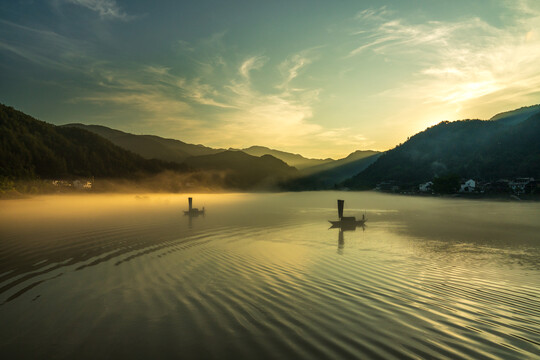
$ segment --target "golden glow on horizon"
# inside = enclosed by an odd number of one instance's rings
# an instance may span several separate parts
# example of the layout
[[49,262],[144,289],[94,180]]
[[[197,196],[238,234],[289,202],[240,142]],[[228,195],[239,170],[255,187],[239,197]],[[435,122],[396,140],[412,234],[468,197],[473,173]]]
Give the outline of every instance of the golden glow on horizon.
[[250,194],[238,193],[220,193],[218,197],[215,193],[189,193],[181,194],[135,193],[119,193],[72,195],[48,195],[38,196],[26,199],[3,200],[0,209],[0,217],[7,221],[18,221],[22,219],[38,219],[42,220],[65,219],[88,219],[128,216],[134,212],[155,211],[165,208],[177,208],[179,216],[183,215],[182,210],[186,210],[188,206],[188,197],[192,197],[194,201],[194,207],[201,208],[210,204],[221,205],[225,203],[239,203],[250,200]]

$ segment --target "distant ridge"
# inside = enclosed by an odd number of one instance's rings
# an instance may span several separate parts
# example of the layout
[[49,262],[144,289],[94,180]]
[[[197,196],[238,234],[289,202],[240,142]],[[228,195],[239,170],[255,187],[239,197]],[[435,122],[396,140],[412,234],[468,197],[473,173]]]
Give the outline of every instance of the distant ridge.
[[94,133],[103,137],[120,147],[138,154],[147,159],[157,159],[181,163],[189,157],[194,156],[214,154],[219,152],[226,151],[223,149],[215,149],[201,145],[195,145],[186,143],[179,140],[163,138],[158,136],[150,135],[137,135],[120,131],[99,125],[88,125],[77,123],[62,125],[65,127],[74,127],[81,128]]
[[299,177],[288,181],[282,184],[282,187],[287,190],[297,191],[310,190],[320,190],[333,189],[339,186],[340,183],[359,173],[373,163],[382,153],[369,150],[364,151],[358,150],[348,155],[347,157],[324,164],[305,169],[299,173]]
[[[311,174],[324,172],[336,168],[340,168],[344,170],[343,166],[350,164],[355,162],[375,155],[380,153],[378,151],[368,150],[358,150],[351,153],[344,158],[328,162],[318,165],[304,169],[303,173],[307,175],[307,174]],[[359,169],[356,171],[354,171],[354,165],[352,165],[351,169],[355,172],[349,176],[351,176],[361,171],[363,169]]]
[[[225,149],[216,149],[201,145],[190,144],[176,139],[169,139],[153,135],[138,135],[129,133],[99,125],[87,125],[78,123],[62,125],[66,127],[75,127],[84,129],[99,135],[107,139],[116,145],[138,154],[147,159],[157,159],[182,163],[188,158],[194,156],[211,155],[226,151]],[[294,154],[261,146],[252,146],[245,149],[228,149],[234,151],[241,151],[247,154],[258,157],[265,155],[270,155],[283,161],[289,165],[301,169],[321,164],[332,162],[332,159],[308,159],[299,154]]]
[[243,190],[274,188],[276,183],[293,176],[296,176],[297,170],[271,155],[253,156],[240,151],[232,151],[221,149],[215,149],[201,145],[195,145],[172,139],[168,139],[152,135],[136,135],[98,125],[68,124],[62,126],[68,128],[81,128],[92,132],[103,137],[117,145],[138,154],[147,159],[159,159],[165,161],[169,161],[188,166],[190,169],[208,171],[212,173],[213,185],[228,189]]
[[271,155],[300,170],[311,167],[331,162],[335,160],[329,158],[325,159],[316,159],[306,158],[299,154],[295,154],[278,150],[267,148],[269,147],[257,146],[252,146],[248,148],[240,149],[240,150],[248,154],[255,156]]

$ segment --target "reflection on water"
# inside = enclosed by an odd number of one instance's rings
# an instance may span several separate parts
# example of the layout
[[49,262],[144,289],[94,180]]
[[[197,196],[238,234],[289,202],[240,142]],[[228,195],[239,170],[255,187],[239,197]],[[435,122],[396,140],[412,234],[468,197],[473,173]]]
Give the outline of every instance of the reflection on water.
[[344,231],[340,229],[339,231],[338,240],[338,254],[343,255],[343,251],[345,243],[343,232]]
[[[361,224],[357,226],[357,225],[358,224],[354,223],[352,224],[348,224],[344,226],[339,227],[338,238],[338,254],[343,255],[343,250],[345,245],[345,241],[344,232],[349,231],[354,231],[358,228],[362,229],[362,231],[365,231],[366,227],[366,223],[361,223]],[[333,225],[329,228],[331,229],[338,228],[334,225]]]
[[[12,358],[266,358],[534,358],[540,351],[540,225],[537,220],[540,204],[404,197],[369,193],[324,193],[194,195],[197,202],[212,210],[203,217],[184,216],[188,196],[179,195],[50,197],[1,202],[0,211],[0,351]],[[329,229],[327,219],[335,216],[335,199],[345,198],[350,214],[368,213],[368,227]]]
[[205,216],[203,211],[203,213],[190,214],[192,213],[184,214],[184,215],[188,220],[188,225],[189,229],[192,229],[193,227],[193,220],[194,218],[203,217]]

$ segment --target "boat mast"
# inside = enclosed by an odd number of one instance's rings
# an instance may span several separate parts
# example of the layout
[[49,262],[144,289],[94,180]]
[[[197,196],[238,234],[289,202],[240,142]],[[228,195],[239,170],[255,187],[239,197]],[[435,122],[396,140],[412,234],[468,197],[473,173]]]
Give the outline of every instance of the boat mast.
[[338,216],[340,220],[342,219],[343,215],[344,204],[344,200],[337,200],[338,204]]

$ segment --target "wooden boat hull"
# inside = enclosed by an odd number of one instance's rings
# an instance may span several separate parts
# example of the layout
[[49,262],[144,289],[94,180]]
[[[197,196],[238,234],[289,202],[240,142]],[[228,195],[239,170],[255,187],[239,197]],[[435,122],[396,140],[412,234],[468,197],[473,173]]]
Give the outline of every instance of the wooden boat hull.
[[331,228],[352,229],[354,229],[359,226],[364,226],[366,221],[364,218],[363,220],[359,220],[349,221],[345,220],[345,221],[340,220],[336,221],[329,221],[331,225]]

